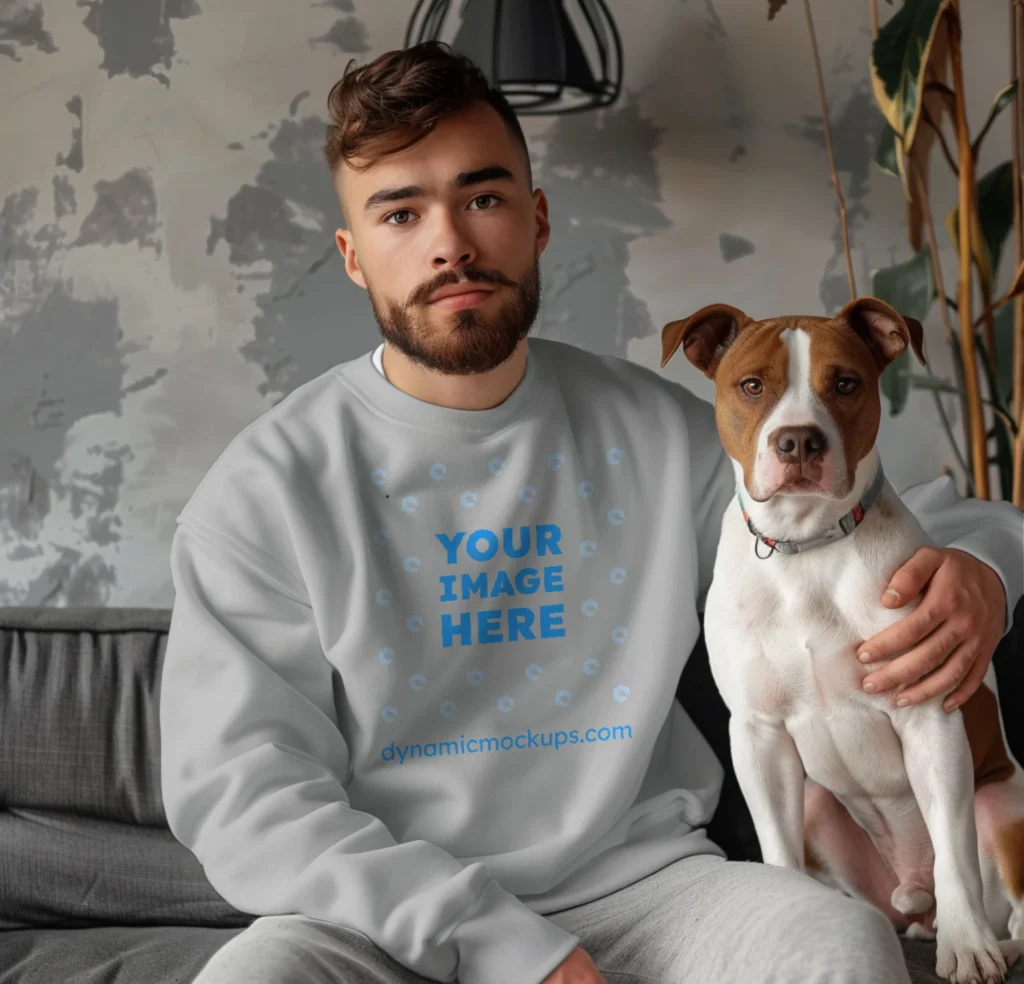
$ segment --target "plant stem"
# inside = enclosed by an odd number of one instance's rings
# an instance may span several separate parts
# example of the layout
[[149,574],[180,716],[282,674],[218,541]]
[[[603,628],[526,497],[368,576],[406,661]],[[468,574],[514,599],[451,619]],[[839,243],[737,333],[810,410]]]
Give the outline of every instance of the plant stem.
[[980,318],[984,331],[984,344],[994,365],[997,360],[997,354],[994,330],[994,310],[991,295],[991,291],[982,281],[979,286],[982,297],[983,312]]
[[[1010,0],[1010,78],[1018,80],[1018,89],[1011,115],[1012,182],[1013,192],[1013,221],[1016,269],[1024,262],[1024,197],[1021,144],[1024,134],[1024,96],[1020,85],[1022,49],[1024,49],[1024,8],[1014,0]],[[1024,425],[1024,313],[1024,296],[1018,296],[1014,301],[1013,346],[1013,414],[1018,427],[1014,443],[1012,482],[1012,501],[1019,508],[1024,508]]]
[[1012,303],[1014,299],[1003,296],[985,309],[974,321],[974,327],[976,330],[980,328],[988,317],[994,317],[997,312],[1007,303]]
[[922,120],[933,130],[937,137],[944,156],[950,168],[954,175],[958,175],[959,169],[953,157],[940,126],[935,121],[927,107],[922,106]]
[[989,468],[987,458],[987,445],[971,314],[972,268],[973,253],[971,239],[972,219],[976,220],[975,169],[966,113],[961,41],[961,25],[956,6],[944,16],[950,17],[949,36],[954,91],[956,96],[956,121],[959,173],[959,222],[960,278],[958,294],[961,351],[963,360],[970,437],[970,447],[976,495],[983,499],[990,499]]
[[[951,322],[933,217],[927,188],[919,170],[911,159],[907,163],[921,207],[929,248],[935,285],[940,300],[939,307],[946,339],[951,351],[955,349],[956,339]],[[935,401],[943,425],[958,461],[965,475],[968,487],[973,492],[973,482],[970,468],[961,453],[939,397],[935,393]],[[970,446],[963,374],[954,353],[953,361],[957,382],[960,416],[965,432],[965,447]]]
[[979,339],[976,349],[984,372],[989,391],[992,397],[987,403],[992,409],[994,416],[991,434],[995,438],[996,448],[996,463],[998,471],[1001,497],[1007,500],[1011,497],[1012,481],[1012,457],[1016,426],[1001,404],[998,393],[994,362],[989,358],[986,348]]
[[915,190],[922,204],[922,210],[933,270],[933,274],[936,290],[940,299],[940,313],[947,341],[951,346],[955,344],[955,337],[949,313],[943,273],[939,257],[938,245],[928,191],[918,169],[911,160],[908,166],[915,186]]
[[845,199],[842,192],[836,167],[831,135],[828,107],[821,63],[809,0],[804,0],[805,13],[812,46],[822,113],[827,154],[829,161],[833,186],[838,199],[845,257],[850,290],[851,302],[857,295],[849,240]]
[[877,39],[879,31],[879,24],[877,0],[869,0],[869,8],[871,20],[872,36],[873,39]]

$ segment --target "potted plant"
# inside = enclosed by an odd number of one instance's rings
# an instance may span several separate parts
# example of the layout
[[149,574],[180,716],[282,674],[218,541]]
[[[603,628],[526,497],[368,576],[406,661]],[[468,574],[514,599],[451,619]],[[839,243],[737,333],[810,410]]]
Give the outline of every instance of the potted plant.
[[[962,43],[963,26],[958,0],[907,0],[880,29],[876,0],[869,0],[873,37],[869,73],[882,120],[875,161],[883,170],[899,179],[905,196],[910,259],[875,272],[871,292],[908,316],[925,321],[936,301],[953,360],[954,380],[912,370],[909,352],[888,367],[880,382],[893,416],[902,410],[913,387],[931,391],[940,420],[964,474],[968,494],[991,499],[993,469],[999,496],[1024,508],[1024,224],[1021,159],[1024,113],[1017,96],[1020,60],[1024,54],[1024,2],[1009,0],[1009,83],[996,95],[986,119],[973,139],[966,119]],[[930,159],[936,147],[957,177],[958,194],[944,221],[959,256],[959,273],[953,296],[947,291],[939,259],[937,235],[928,187]],[[823,111],[827,152],[838,199],[851,296],[856,296],[843,197],[835,167],[821,68],[809,0],[804,1]],[[978,178],[976,164],[980,147],[996,121],[1009,109],[1012,157]],[[993,297],[999,269],[1009,237],[1012,241],[1016,273],[1006,294]],[[939,395],[951,392],[958,398],[963,436],[963,451]],[[770,20],[788,0],[769,0]]]

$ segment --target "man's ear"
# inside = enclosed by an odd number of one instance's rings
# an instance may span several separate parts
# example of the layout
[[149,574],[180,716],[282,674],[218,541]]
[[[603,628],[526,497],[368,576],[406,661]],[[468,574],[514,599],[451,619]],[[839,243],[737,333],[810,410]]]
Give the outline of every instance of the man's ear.
[[904,352],[909,345],[920,363],[925,365],[923,327],[918,320],[902,315],[885,302],[873,297],[866,297],[853,300],[835,316],[835,320],[843,322],[863,339],[874,356],[882,370]]
[[356,252],[351,232],[343,228],[339,228],[335,234],[336,244],[343,258],[346,271],[352,281],[364,289],[368,286],[358,261]]
[[551,229],[550,224],[548,200],[543,190],[538,188],[533,193],[536,221],[536,249],[538,257],[542,255],[549,243]]
[[662,331],[662,357],[661,366],[664,367],[681,344],[688,360],[712,380],[722,356],[746,326],[752,323],[752,319],[739,309],[725,304],[713,304],[701,309],[686,319],[673,321],[665,325]]

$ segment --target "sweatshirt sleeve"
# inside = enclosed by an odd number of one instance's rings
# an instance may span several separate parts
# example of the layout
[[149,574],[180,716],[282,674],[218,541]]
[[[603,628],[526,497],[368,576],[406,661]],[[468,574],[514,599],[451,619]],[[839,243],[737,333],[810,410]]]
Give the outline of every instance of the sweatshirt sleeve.
[[1024,592],[1024,514],[1011,503],[960,497],[951,477],[943,476],[929,482],[913,486],[902,493],[901,498],[933,541],[940,546],[960,550],[970,554],[989,566],[998,574],[1004,586],[1007,606],[1004,636],[1012,626],[1014,609]]
[[698,552],[698,610],[703,611],[713,574],[725,511],[736,495],[735,472],[721,442],[713,406],[680,386],[677,395],[683,405],[687,427],[690,474],[690,499],[693,510],[693,520]]
[[311,609],[299,579],[269,557],[205,527],[181,520],[172,544],[171,567],[176,595],[162,673],[160,708],[162,791],[169,826],[176,838],[197,856],[214,888],[233,906],[255,915],[303,913],[362,933],[401,964],[428,979],[475,984],[540,984],[575,947],[578,941],[501,888],[482,863],[464,864],[427,841],[397,842],[380,819],[351,807],[344,786],[352,764],[335,712],[336,672],[324,655]]

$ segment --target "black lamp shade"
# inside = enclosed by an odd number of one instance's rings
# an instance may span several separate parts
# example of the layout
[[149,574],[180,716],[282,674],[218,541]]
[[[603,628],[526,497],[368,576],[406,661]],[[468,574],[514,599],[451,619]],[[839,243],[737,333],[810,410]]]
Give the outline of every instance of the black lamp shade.
[[603,0],[462,0],[461,5],[448,0],[419,0],[409,25],[405,47],[429,40],[446,41],[455,51],[474,60],[491,82],[500,88],[519,115],[567,113],[613,104],[621,89],[622,63],[621,40]]

